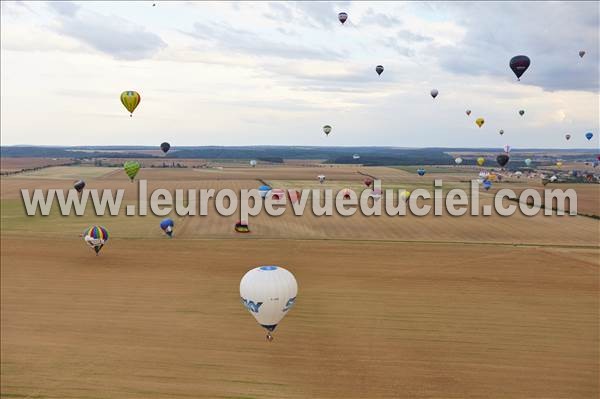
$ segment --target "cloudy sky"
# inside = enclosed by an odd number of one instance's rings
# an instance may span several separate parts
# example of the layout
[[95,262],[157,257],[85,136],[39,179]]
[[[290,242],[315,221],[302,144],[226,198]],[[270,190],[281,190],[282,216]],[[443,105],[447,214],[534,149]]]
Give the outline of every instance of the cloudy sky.
[[[167,140],[173,145],[368,145],[414,147],[499,146],[508,143],[515,147],[598,147],[599,125],[599,2],[487,2],[473,3],[317,2],[229,3],[152,1],[120,2],[1,2],[1,144],[112,145],[154,145]],[[533,62],[519,83],[507,65],[511,57],[518,54],[527,54]],[[131,119],[118,98],[123,90],[137,90],[141,95],[141,103]],[[337,21],[337,14],[344,10],[350,17],[344,26]],[[334,126],[329,138],[322,135],[323,124]],[[483,116],[486,124],[479,130],[473,120]],[[380,78],[374,71],[378,63],[386,68]],[[440,90],[435,101],[428,94],[433,87]],[[596,135],[590,143],[583,136],[590,130]],[[563,137],[568,132],[574,137],[567,143]],[[580,49],[588,52],[582,60],[578,55]],[[518,115],[519,108],[527,111],[523,118]]]

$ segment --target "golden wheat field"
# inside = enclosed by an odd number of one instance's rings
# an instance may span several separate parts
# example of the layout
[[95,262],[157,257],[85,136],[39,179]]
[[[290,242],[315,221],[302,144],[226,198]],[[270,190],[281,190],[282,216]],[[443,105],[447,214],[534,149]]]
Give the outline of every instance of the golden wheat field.
[[[125,189],[124,204],[135,204],[138,187],[118,168],[60,166],[1,178],[1,398],[439,398],[595,398],[600,394],[598,379],[600,350],[599,317],[600,221],[600,191],[598,185],[556,185],[578,191],[578,210],[589,216],[449,216],[338,216],[293,215],[290,208],[280,218],[264,214],[249,218],[251,233],[242,236],[232,229],[240,215],[218,216],[211,200],[208,216],[171,216],[175,221],[175,239],[169,240],[158,227],[160,216],[94,216],[89,205],[84,216],[59,216],[57,206],[49,216],[26,217],[20,189],[68,189],[78,177],[85,177],[88,189]],[[265,183],[284,189],[325,188],[362,190],[365,177],[381,178],[383,189],[432,188],[434,179],[444,180],[444,190],[467,187],[476,170],[468,167],[440,169],[420,178],[408,168],[323,165],[313,161],[296,161],[290,164],[249,166],[225,163],[203,168],[143,168],[135,179],[148,179],[148,189],[250,189]],[[297,305],[278,327],[272,344],[265,341],[264,332],[239,301],[239,280],[251,267],[276,264],[293,271],[299,286]],[[95,256],[78,235],[87,227],[98,223],[112,233],[100,256]],[[481,206],[493,203],[492,194],[502,188],[542,190],[541,182],[509,180],[480,195]],[[316,177],[321,173],[327,177],[321,186]]]

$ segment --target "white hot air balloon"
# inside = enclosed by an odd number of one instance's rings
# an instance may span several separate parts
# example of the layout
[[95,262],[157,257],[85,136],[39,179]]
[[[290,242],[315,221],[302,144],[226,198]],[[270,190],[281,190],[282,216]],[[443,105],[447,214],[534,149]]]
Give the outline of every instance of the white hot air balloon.
[[250,166],[253,167],[255,167],[257,165],[257,161],[255,160],[251,160],[250,162]]
[[320,183],[322,184],[324,181],[326,177],[325,175],[318,175],[317,177]]
[[457,157],[455,160],[455,163],[458,165],[462,164],[463,160],[461,157]]
[[293,306],[296,300],[298,287],[296,280],[292,273],[282,267],[276,266],[260,266],[249,271],[243,276],[240,285],[240,295],[243,304],[253,316],[260,325],[267,330],[267,339],[269,342],[273,339],[271,334],[283,318]]
[[506,154],[510,153],[511,149],[511,146],[507,144],[505,145],[504,145],[503,149],[505,153],[508,153]]

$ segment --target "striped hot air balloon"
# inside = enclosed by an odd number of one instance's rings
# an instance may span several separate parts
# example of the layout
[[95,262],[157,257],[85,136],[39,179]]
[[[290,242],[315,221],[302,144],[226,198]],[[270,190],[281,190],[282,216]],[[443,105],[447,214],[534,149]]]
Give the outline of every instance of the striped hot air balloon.
[[140,94],[135,91],[125,91],[121,93],[120,99],[124,107],[130,112],[130,117],[132,114],[139,104],[141,100]]
[[108,240],[109,236],[108,231],[104,227],[100,226],[93,226],[87,229],[83,235],[85,242],[93,248],[97,255]]
[[140,167],[141,168],[140,164],[136,161],[128,161],[124,163],[124,170],[128,177],[130,178],[131,182],[133,182],[135,177],[139,171]]

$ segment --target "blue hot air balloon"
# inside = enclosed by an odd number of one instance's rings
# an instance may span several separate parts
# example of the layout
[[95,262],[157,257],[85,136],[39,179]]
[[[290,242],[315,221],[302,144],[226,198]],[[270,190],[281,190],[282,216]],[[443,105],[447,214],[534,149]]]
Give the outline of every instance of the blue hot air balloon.
[[420,168],[418,170],[417,168],[417,173],[420,177],[421,176],[425,175],[426,171],[424,170],[426,169]]
[[486,180],[483,181],[483,188],[487,191],[492,187],[492,183],[491,181],[486,179]]
[[270,190],[271,192],[271,187],[267,185],[263,185],[258,188],[260,196],[263,198],[265,198],[269,192]]
[[585,135],[585,137],[589,140],[591,140],[593,136],[593,133],[591,132],[587,132]]
[[160,222],[160,228],[171,238],[172,238],[174,223],[172,219],[168,218],[164,219]]

